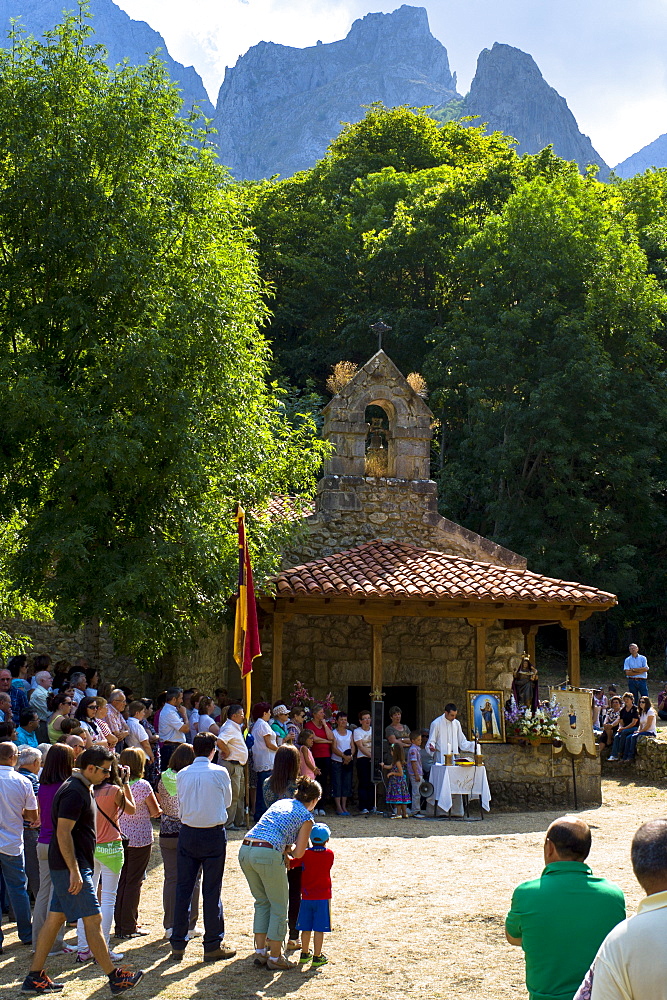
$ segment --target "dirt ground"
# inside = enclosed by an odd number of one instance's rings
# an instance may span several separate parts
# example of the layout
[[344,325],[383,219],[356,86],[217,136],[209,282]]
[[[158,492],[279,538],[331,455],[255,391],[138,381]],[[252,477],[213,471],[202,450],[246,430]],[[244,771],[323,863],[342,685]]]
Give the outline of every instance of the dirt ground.
[[[389,996],[429,997],[449,995],[460,1000],[525,1000],[522,951],[506,944],[502,925],[515,884],[541,871],[544,830],[557,813],[492,813],[481,822],[438,820],[386,820],[380,817],[328,818],[336,860],[334,865],[333,932],[324,943],[331,964],[319,970],[272,974],[252,966],[251,897],[236,859],[241,835],[232,833],[223,890],[228,944],[238,949],[236,959],[213,965],[202,963],[201,938],[190,943],[182,964],[169,962],[169,943],[162,938],[160,853],[157,844],[142,897],[141,920],[151,936],[126,943],[124,966],[146,970],[146,978],[132,995],[137,998],[228,1000],[293,997],[299,1000],[321,1000],[323,995],[345,998]],[[641,821],[666,814],[665,788],[636,784],[632,777],[604,780],[602,807],[581,812],[593,828],[592,869],[618,883],[626,894],[629,912],[634,910],[642,894],[632,875],[628,852],[632,835]],[[62,996],[76,1000],[93,1000],[111,995],[95,965],[77,965],[71,956],[51,961],[50,974],[67,983]],[[4,956],[0,957],[0,994],[17,995],[30,959],[26,949],[20,945],[12,926],[5,926]]]

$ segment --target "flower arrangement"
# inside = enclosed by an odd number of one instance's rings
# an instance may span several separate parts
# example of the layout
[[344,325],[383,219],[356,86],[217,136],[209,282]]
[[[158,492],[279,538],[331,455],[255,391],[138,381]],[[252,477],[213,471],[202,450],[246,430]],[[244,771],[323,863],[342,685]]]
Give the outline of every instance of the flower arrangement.
[[309,716],[312,716],[313,709],[315,705],[319,704],[323,706],[325,711],[325,715],[328,719],[338,711],[338,706],[333,699],[332,692],[329,692],[325,697],[320,699],[313,697],[305,686],[301,681],[297,680],[294,685],[290,705],[291,708],[299,707],[305,709]]
[[527,706],[518,706],[513,702],[511,708],[505,711],[505,727],[507,736],[518,736],[528,738],[555,738],[559,733],[557,720],[561,713],[560,707],[554,703],[546,703],[542,705],[534,712]]

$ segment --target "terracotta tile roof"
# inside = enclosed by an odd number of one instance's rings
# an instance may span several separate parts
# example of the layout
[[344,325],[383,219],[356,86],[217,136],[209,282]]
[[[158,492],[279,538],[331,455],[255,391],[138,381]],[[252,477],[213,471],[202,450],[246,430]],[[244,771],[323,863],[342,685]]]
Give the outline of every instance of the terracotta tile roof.
[[315,513],[315,501],[300,497],[273,496],[268,500],[267,511],[268,517],[272,521],[281,519],[294,520],[300,520]]
[[607,606],[616,604],[616,597],[586,585],[553,579],[524,569],[500,566],[395,542],[372,541],[352,549],[285,570],[270,580],[266,589],[281,597],[318,596],[349,596],[357,598],[421,598],[427,600],[443,600]]

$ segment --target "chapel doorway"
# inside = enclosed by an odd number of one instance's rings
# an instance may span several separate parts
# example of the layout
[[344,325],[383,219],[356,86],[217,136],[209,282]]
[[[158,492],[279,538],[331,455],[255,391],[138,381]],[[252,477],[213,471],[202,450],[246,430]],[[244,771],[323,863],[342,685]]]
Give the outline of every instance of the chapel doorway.
[[[389,709],[394,706],[400,707],[402,711],[402,722],[411,728],[419,728],[418,707],[419,702],[418,693],[418,686],[413,685],[384,686],[384,726],[390,724]],[[358,713],[362,710],[370,708],[369,684],[353,685],[347,687],[347,706],[349,722],[354,726],[358,725]]]

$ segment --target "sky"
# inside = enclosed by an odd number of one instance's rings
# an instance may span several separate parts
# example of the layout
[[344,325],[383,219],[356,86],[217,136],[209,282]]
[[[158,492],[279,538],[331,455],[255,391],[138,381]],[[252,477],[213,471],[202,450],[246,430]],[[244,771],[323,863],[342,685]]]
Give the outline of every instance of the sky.
[[[447,47],[451,70],[457,72],[460,92],[467,93],[480,51],[498,41],[531,53],[547,82],[566,99],[582,130],[611,167],[667,131],[667,0],[424,0],[411,4],[427,8],[431,31]],[[262,40],[302,47],[344,38],[354,20],[371,11],[389,12],[400,6],[399,0],[387,3],[370,0],[188,0],[115,0],[132,18],[144,20],[163,35],[172,56],[183,64],[196,66],[214,103],[227,66],[232,66],[247,49]]]

